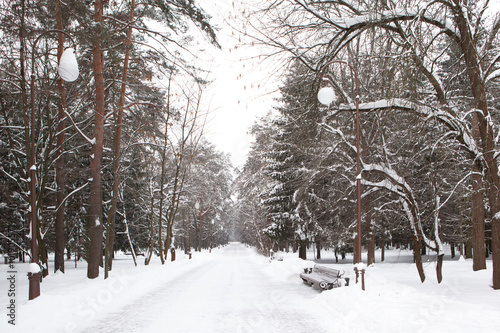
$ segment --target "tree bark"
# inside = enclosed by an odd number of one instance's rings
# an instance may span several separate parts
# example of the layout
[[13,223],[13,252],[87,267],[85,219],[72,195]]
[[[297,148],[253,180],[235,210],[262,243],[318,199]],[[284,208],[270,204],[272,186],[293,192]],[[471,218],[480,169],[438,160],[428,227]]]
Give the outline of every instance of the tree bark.
[[304,240],[300,240],[299,243],[299,258],[305,260],[307,259],[307,252],[306,241]]
[[413,239],[413,246],[415,263],[417,268],[418,273],[422,283],[425,281],[425,273],[423,267],[421,252],[421,241],[414,234]]
[[476,271],[486,269],[485,244],[485,238],[484,203],[483,189],[483,185],[481,169],[481,165],[477,165],[480,163],[474,163],[473,169],[473,173],[471,177],[472,185],[472,237],[473,259],[473,270]]
[[[151,205],[150,209],[151,211],[151,215],[149,221],[149,227],[150,233],[149,246],[148,255],[145,259],[145,265],[149,265],[150,262],[154,251],[154,244],[155,240],[154,233],[154,194],[152,189],[151,191]],[[160,242],[162,241],[161,236],[160,234],[159,238]]]
[[370,196],[366,196],[364,203],[366,214],[366,230],[367,254],[367,264],[368,266],[375,263],[375,240],[374,227],[372,223],[371,205],[371,201]]
[[444,254],[440,254],[442,255],[438,255],[437,260],[436,270],[437,278],[438,283],[441,283],[443,278],[442,273],[442,268],[444,256]]
[[385,260],[385,230],[383,230],[381,237],[381,241],[380,239],[381,245],[380,243],[381,251],[381,262],[384,262]]
[[467,259],[471,259],[473,257],[472,252],[472,243],[471,239],[467,239],[464,245],[465,249],[465,258]]
[[[63,274],[65,270],[64,261],[65,240],[64,227],[64,218],[65,208],[63,204],[65,183],[64,164],[64,157],[63,153],[65,137],[65,116],[64,112],[66,103],[65,98],[65,90],[63,81],[60,77],[58,80],[58,86],[59,98],[58,107],[57,148],[55,156],[56,162],[56,183],[57,187],[56,196],[56,205],[57,207],[55,225],[55,253],[54,272],[61,271]],[[61,0],[55,0],[56,23],[57,22],[56,28],[59,30],[63,30],[62,14],[61,9]],[[58,60],[60,59],[64,50],[64,34],[60,33],[58,35],[58,47],[57,54]]]
[[318,241],[316,243],[316,259],[321,259],[321,243],[322,242]]
[[490,206],[492,217],[491,225],[492,233],[493,288],[500,289],[500,217],[498,213],[500,212],[500,179],[498,173],[498,166],[495,157],[495,144],[493,136],[493,129],[487,120],[490,116],[488,109],[485,84],[480,66],[479,60],[471,30],[469,28],[468,21],[462,9],[458,8],[454,15],[461,38],[459,43],[466,63],[470,86],[476,109],[481,112],[472,112],[478,117],[473,117],[473,122],[472,126],[478,126],[480,135],[480,138],[475,137],[476,142],[482,149],[484,161],[487,186],[486,185],[488,199]]
[[[88,253],[88,264],[87,277],[91,279],[95,278],[99,276],[99,266],[102,260],[103,218],[102,186],[101,169],[103,146],[104,116],[105,110],[104,106],[105,98],[104,78],[103,67],[104,57],[101,44],[100,36],[93,36],[94,40],[92,48],[93,58],[93,72],[95,84],[95,108],[94,131],[94,140],[90,165],[91,173],[90,195],[87,227],[87,231],[89,240]],[[95,0],[94,5],[94,21],[98,27],[103,25],[103,0]]]

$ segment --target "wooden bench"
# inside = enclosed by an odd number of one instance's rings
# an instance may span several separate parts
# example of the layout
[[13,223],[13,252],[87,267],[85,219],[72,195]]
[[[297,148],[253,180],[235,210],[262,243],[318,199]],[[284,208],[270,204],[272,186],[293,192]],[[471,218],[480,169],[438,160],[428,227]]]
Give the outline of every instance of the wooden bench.
[[324,266],[316,265],[312,268],[305,268],[303,273],[300,274],[300,276],[305,283],[311,286],[316,286],[323,290],[327,290],[339,287],[346,285],[347,287],[349,284],[349,278],[343,278],[344,271],[326,267]]

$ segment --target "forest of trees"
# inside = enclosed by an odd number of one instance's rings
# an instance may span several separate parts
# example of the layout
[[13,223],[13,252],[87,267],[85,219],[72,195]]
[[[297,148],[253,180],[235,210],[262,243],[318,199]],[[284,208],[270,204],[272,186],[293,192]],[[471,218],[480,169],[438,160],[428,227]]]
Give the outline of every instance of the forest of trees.
[[[47,253],[55,253],[54,270],[64,271],[64,255],[88,261],[87,277],[96,279],[102,266],[108,276],[115,250],[131,253],[137,265],[137,253],[143,253],[147,265],[155,254],[163,262],[175,259],[175,249],[196,250],[226,243],[231,236],[262,251],[294,248],[303,259],[307,247],[314,243],[319,258],[323,249],[333,249],[338,256],[352,251],[356,228],[356,176],[355,79],[350,68],[331,60],[344,60],[355,68],[359,81],[361,124],[362,242],[367,251],[368,265],[375,261],[375,248],[390,245],[412,247],[421,281],[425,280],[421,256],[429,250],[438,253],[437,280],[442,281],[441,266],[445,244],[460,248],[465,256],[473,259],[473,270],[486,269],[486,258],[492,257],[493,288],[500,289],[500,182],[496,150],[499,138],[500,82],[500,15],[488,9],[489,0],[402,0],[256,1],[232,24],[262,50],[262,57],[277,57],[285,64],[279,99],[250,130],[255,139],[246,162],[233,181],[233,169],[228,158],[202,136],[207,113],[201,96],[209,83],[205,69],[196,67],[196,39],[202,38],[218,49],[216,31],[202,8],[202,1],[180,0],[112,1],[2,0],[1,5],[0,76],[0,184],[0,235],[3,247],[14,242],[22,255],[30,255],[30,213],[29,169],[36,165],[36,212],[38,219],[39,260],[45,275],[49,273]],[[57,75],[57,59],[72,43],[65,34],[74,38],[81,76],[73,83],[64,83]],[[324,83],[334,87],[338,98],[329,108],[319,104],[316,93]],[[34,48],[34,41],[47,31],[58,29],[43,36]],[[30,115],[35,115],[35,127],[30,127]],[[328,80],[319,80],[321,72]]]
[[[491,257],[493,264],[493,288],[500,289],[500,186],[497,161],[500,79],[500,14],[489,9],[490,1],[447,0],[435,1],[382,0],[378,1],[352,0],[315,1],[290,0],[273,2],[259,1],[248,15],[246,31],[255,44],[273,48],[269,56],[279,54],[291,62],[280,90],[278,106],[254,126],[255,142],[245,165],[237,180],[239,228],[254,235],[245,233],[245,240],[265,251],[271,248],[285,249],[293,245],[305,259],[305,248],[314,242],[320,256],[320,249],[331,249],[340,254],[353,251],[353,240],[356,235],[356,178],[355,77],[350,68],[332,60],[346,60],[358,73],[361,123],[362,243],[367,250],[368,264],[373,263],[376,245],[383,249],[388,244],[412,247],[421,281],[425,279],[421,255],[430,249],[438,254],[437,277],[441,282],[444,245],[459,246],[468,258],[473,258],[473,270],[486,269],[486,257]],[[330,107],[321,106],[315,96],[323,84],[332,85],[338,98]],[[320,73],[324,73],[328,82],[320,82]]]
[[[30,255],[31,219],[29,170],[36,165],[36,212],[38,219],[38,257],[33,260],[40,263],[44,277],[51,270],[64,272],[65,258],[85,259],[88,263],[88,278],[99,277],[99,267],[105,267],[106,278],[111,270],[114,251],[121,250],[131,254],[137,266],[137,254],[143,254],[147,265],[155,253],[163,263],[168,256],[175,260],[175,249],[196,250],[228,242],[230,227],[226,225],[232,210],[230,196],[232,168],[228,155],[220,152],[204,138],[203,132],[209,110],[204,107],[202,96],[209,84],[207,70],[193,65],[197,59],[195,41],[202,39],[219,48],[214,28],[202,8],[192,1],[114,1],[6,0],[0,2],[1,37],[0,42],[0,152],[1,156],[0,179],[0,243],[5,252],[8,241],[16,244],[22,258]],[[75,43],[80,75],[76,81],[67,83],[57,76],[58,59],[65,48],[73,47]],[[48,254],[54,254],[54,268],[48,266]],[[33,114],[35,122],[32,128],[29,122]],[[31,148],[36,159],[31,161]]]

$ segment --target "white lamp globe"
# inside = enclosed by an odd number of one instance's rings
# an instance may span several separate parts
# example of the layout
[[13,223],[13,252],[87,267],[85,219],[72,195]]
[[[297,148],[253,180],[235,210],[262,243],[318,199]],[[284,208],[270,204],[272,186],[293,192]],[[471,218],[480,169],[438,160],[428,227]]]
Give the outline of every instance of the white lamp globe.
[[336,99],[335,93],[332,87],[327,86],[320,89],[318,93],[318,99],[321,104],[328,106]]
[[72,82],[77,79],[79,75],[79,71],[77,62],[76,57],[74,53],[74,48],[67,48],[63,53],[60,59],[58,68],[58,72],[60,76],[64,81],[68,82]]

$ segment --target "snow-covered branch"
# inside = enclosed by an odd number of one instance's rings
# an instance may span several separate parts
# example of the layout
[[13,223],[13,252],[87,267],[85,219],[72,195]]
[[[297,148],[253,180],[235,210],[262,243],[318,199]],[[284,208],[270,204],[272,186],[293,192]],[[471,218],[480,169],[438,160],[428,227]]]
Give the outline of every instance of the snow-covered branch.
[[70,114],[66,111],[64,111],[66,115],[72,124],[73,126],[78,132],[90,145],[94,145],[96,143],[96,139],[95,138],[91,139],[86,136],[80,129],[76,123],[75,123]]

